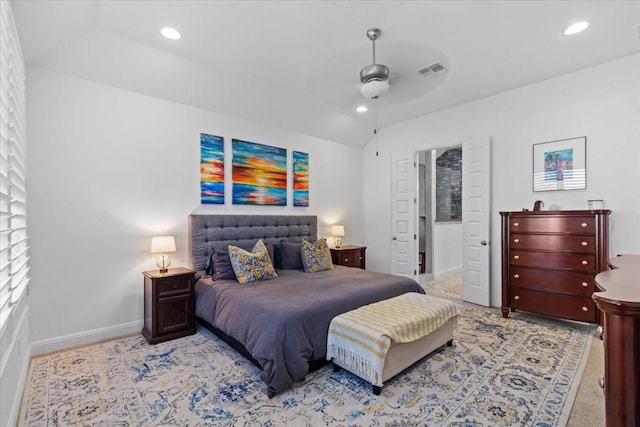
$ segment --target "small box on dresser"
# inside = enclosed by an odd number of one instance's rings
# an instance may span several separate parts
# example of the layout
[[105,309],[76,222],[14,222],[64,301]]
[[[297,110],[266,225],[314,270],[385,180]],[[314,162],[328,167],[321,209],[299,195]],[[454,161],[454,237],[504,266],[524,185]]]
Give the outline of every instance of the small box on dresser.
[[346,245],[339,248],[330,248],[333,264],[364,269],[366,268],[366,247],[362,246]]
[[144,280],[144,325],[142,333],[149,343],[154,344],[196,333],[195,324],[195,297],[194,293],[195,271],[185,268],[174,268],[165,273],[161,273],[157,270],[143,272]]
[[608,222],[609,210],[571,210],[567,211],[530,211],[500,212],[502,220],[502,315],[506,318],[509,312],[517,309],[550,316],[595,323],[600,323],[600,316],[591,297],[596,290],[595,275],[607,269],[608,251]]

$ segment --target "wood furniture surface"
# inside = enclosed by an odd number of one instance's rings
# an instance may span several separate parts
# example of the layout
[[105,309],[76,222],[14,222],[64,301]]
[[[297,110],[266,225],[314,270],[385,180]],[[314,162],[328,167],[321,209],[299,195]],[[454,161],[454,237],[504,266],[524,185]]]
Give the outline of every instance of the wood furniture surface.
[[624,255],[609,260],[611,270],[596,275],[597,292],[593,294],[593,299],[603,314],[604,335],[603,333],[605,373],[601,385],[604,389],[606,427],[640,426],[640,255]]
[[366,268],[366,247],[362,246],[344,245],[339,248],[330,248],[333,264],[364,269]]
[[595,323],[600,323],[599,313],[591,296],[596,290],[595,275],[607,269],[608,249],[608,222],[609,210],[569,210],[565,211],[532,211],[500,212],[502,220],[502,315],[507,318],[509,312],[517,309],[550,316]]
[[196,333],[195,322],[195,294],[194,290],[195,278],[195,271],[185,268],[172,268],[166,273],[161,273],[157,270],[143,272],[144,280],[144,325],[142,333],[149,343],[154,344]]

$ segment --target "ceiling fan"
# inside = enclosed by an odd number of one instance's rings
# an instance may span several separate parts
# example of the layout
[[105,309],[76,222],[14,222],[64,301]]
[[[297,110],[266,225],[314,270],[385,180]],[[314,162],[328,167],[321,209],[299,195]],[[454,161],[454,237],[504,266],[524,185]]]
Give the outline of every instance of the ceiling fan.
[[381,36],[381,30],[378,28],[369,28],[366,33],[368,39],[372,41],[373,51],[373,63],[364,67],[360,72],[360,78],[362,85],[359,90],[363,96],[370,99],[376,99],[385,94],[389,89],[389,68],[385,65],[376,63],[375,41]]

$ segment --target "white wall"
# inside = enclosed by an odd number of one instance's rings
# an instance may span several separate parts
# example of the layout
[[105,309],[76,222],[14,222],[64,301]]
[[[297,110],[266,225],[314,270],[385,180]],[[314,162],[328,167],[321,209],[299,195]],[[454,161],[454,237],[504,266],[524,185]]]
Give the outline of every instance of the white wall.
[[462,259],[462,224],[459,222],[433,222],[433,270],[434,278],[439,278],[461,271]]
[[[363,243],[361,149],[264,126],[211,112],[35,68],[28,68],[27,88],[29,152],[29,215],[32,251],[31,256],[30,332],[34,354],[137,331],[143,326],[143,270],[155,269],[155,255],[149,253],[150,237],[159,233],[176,235],[177,252],[172,254],[173,266],[188,266],[187,217],[193,211],[257,214],[318,214],[320,236],[325,236],[331,223],[344,224],[346,231],[345,243]],[[231,206],[231,137],[286,148],[291,175],[291,151],[299,150],[310,154],[310,208],[293,207],[290,185],[288,207]],[[199,190],[200,132],[224,136],[226,145],[227,205],[201,207]]]
[[[380,156],[375,158],[375,144],[369,143],[363,152],[365,243],[368,247],[368,265],[372,270],[389,271],[389,255],[391,250],[390,165],[393,151],[418,150],[456,145],[467,138],[491,136],[492,140],[491,304],[500,306],[500,218],[498,212],[532,208],[534,200],[542,199],[547,207],[555,203],[562,209],[586,209],[588,199],[605,199],[606,208],[612,209],[610,229],[610,255],[640,252],[640,53],[632,56],[538,83],[382,129],[379,135]],[[582,190],[533,193],[532,188],[532,144],[578,136],[587,136],[587,190]]]

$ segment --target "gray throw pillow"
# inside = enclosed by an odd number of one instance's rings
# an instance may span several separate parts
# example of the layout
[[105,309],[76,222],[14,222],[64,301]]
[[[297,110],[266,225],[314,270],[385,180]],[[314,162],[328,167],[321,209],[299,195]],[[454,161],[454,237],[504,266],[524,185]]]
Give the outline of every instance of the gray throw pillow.
[[291,269],[297,269],[302,270],[303,266],[301,252],[301,243],[293,243],[285,241],[281,241],[280,246],[280,268],[284,270]]

